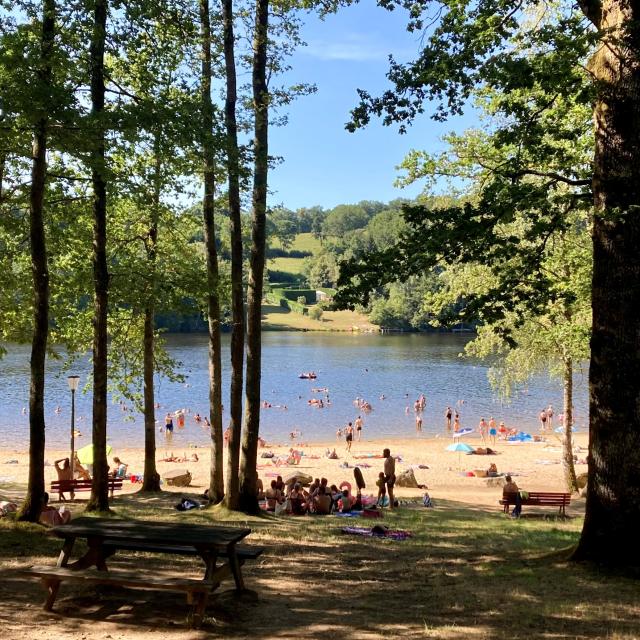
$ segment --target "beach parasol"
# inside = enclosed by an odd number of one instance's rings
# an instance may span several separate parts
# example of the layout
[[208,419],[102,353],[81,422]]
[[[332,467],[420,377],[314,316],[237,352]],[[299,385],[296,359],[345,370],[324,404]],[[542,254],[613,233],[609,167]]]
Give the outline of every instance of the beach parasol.
[[469,454],[475,451],[473,447],[465,443],[460,442],[456,442],[446,447],[446,451],[458,452],[458,464],[460,461],[460,454],[464,452],[465,454]]
[[[81,464],[86,464],[90,465],[93,464],[94,452],[94,448],[92,443],[91,443],[77,450],[78,458]],[[111,453],[112,449],[111,445],[107,444],[106,449],[107,456]]]
[[453,433],[452,436],[454,439],[457,438],[467,435],[473,432],[473,429],[469,428],[463,428],[458,431]]

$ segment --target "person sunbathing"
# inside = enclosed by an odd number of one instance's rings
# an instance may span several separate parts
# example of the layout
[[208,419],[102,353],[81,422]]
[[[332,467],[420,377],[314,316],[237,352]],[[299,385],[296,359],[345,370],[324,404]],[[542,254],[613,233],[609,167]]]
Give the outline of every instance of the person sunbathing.
[[308,495],[302,488],[301,483],[295,483],[288,497],[291,505],[291,511],[292,515],[305,515],[308,510]]
[[68,523],[71,518],[71,512],[65,507],[57,509],[48,505],[49,495],[45,491],[44,496],[44,504],[39,517],[39,522],[44,525],[52,527]]
[[[58,476],[58,481],[60,482],[59,499],[61,501],[66,501],[64,495],[64,491],[69,491],[70,499],[73,500],[75,495],[72,487],[69,489],[64,488],[68,481],[72,481],[73,477],[70,465],[69,458],[64,458],[54,461],[54,465]],[[59,463],[63,463],[61,467]]]
[[278,488],[278,484],[276,480],[272,480],[270,484],[270,488],[265,492],[265,496],[267,501],[267,511],[275,511],[276,504],[281,504],[284,500],[282,493]]
[[125,478],[128,466],[128,465],[122,462],[119,457],[114,457],[113,461],[116,466],[115,470],[109,473],[111,478]]
[[320,485],[314,498],[313,499],[312,504],[313,512],[319,515],[327,515],[331,513],[332,500],[330,495],[326,494],[326,488]]
[[88,471],[88,470],[84,468],[79,459],[76,452],[74,455],[74,463],[73,467],[74,475],[76,479],[87,480],[91,480],[91,476]]

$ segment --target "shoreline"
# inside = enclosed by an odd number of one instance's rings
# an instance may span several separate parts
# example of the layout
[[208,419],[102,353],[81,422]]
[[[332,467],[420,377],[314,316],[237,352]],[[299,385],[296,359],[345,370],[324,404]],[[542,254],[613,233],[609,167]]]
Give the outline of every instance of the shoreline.
[[[565,491],[561,461],[562,447],[555,437],[544,442],[510,444],[499,440],[495,446],[488,445],[497,451],[497,455],[463,455],[445,450],[450,441],[446,438],[378,438],[354,441],[351,453],[346,451],[344,442],[326,441],[319,443],[271,444],[258,450],[258,473],[266,488],[278,474],[284,478],[293,473],[301,472],[316,477],[326,477],[330,484],[350,483],[354,487],[353,467],[359,466],[367,483],[363,495],[377,495],[375,481],[383,466],[382,449],[389,448],[393,456],[401,456],[396,465],[396,476],[411,468],[418,483],[427,485],[429,493],[437,505],[438,499],[454,500],[474,505],[496,508],[501,494],[501,485],[497,479],[469,476],[470,471],[487,469],[490,463],[496,464],[499,473],[510,473],[521,488],[540,491]],[[161,443],[156,450],[156,465],[161,477],[170,470],[185,469],[193,475],[190,487],[171,487],[164,483],[162,491],[200,495],[209,484],[209,447],[170,447]],[[0,449],[0,499],[24,496],[28,475],[28,451],[5,448]],[[144,458],[144,448],[114,448],[108,459],[118,456],[126,463],[130,474],[142,474]],[[286,456],[292,447],[302,452],[301,464],[276,466],[271,458],[261,458],[262,453],[271,452],[276,456]],[[46,448],[45,457],[49,464],[45,469],[46,487],[57,477],[52,461],[68,455],[68,450]],[[574,449],[580,460],[586,458],[588,442],[587,434],[574,434]],[[397,487],[397,498],[416,498],[424,493],[423,489]],[[584,498],[573,497],[571,508],[572,515],[579,515],[584,507]],[[121,493],[135,493],[141,486],[126,480]],[[182,462],[163,462],[163,458],[171,455],[188,458]],[[336,448],[338,460],[325,457],[326,450]],[[575,464],[578,475],[586,471],[586,464]],[[481,446],[480,437],[467,441],[473,446]],[[194,452],[199,460],[190,460]],[[83,493],[78,504],[81,509]],[[350,467],[343,468],[345,461]]]

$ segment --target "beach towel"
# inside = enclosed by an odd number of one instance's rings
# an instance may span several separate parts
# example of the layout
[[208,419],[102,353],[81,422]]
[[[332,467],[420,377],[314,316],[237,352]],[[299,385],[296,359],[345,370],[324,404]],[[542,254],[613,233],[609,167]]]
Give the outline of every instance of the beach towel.
[[412,533],[407,531],[399,530],[390,530],[380,525],[377,525],[373,527],[344,527],[340,530],[344,533],[352,535],[357,535],[367,537],[372,537],[385,538],[395,540],[405,540],[412,537]]

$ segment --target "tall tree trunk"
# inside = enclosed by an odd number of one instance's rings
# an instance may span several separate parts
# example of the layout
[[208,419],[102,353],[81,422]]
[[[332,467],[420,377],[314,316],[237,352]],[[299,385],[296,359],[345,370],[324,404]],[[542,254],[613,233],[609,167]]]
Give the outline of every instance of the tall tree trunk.
[[95,137],[90,157],[93,189],[93,215],[94,219],[93,240],[94,309],[93,330],[93,426],[92,430],[93,444],[93,479],[91,496],[86,507],[87,511],[108,511],[108,467],[106,451],[107,411],[107,341],[108,335],[107,322],[109,278],[106,251],[107,233],[106,214],[107,210],[104,107],[105,102],[104,57],[108,0],[94,0],[94,22],[90,50],[91,82],[91,122]]
[[578,490],[577,482],[574,463],[572,437],[573,421],[573,366],[571,357],[564,356],[563,361],[563,409],[564,423],[563,446],[563,458],[562,460],[566,486],[569,491],[574,492]]
[[265,238],[268,162],[268,114],[269,100],[266,74],[268,30],[269,0],[257,0],[253,46],[253,70],[254,134],[254,176],[252,200],[253,214],[249,281],[248,286],[246,399],[245,428],[242,441],[242,455],[240,473],[240,506],[244,511],[251,512],[258,510],[257,493],[257,453],[260,419],[261,345],[261,315],[265,254]]
[[[45,485],[44,479],[45,431],[44,402],[46,349],[48,337],[49,307],[49,279],[43,206],[45,190],[47,163],[46,159],[48,127],[47,106],[39,101],[41,115],[35,127],[32,149],[32,160],[30,202],[30,245],[34,291],[33,326],[30,366],[29,422],[30,435],[29,468],[27,495],[18,517],[22,520],[37,522],[44,502]],[[55,33],[55,0],[44,0],[41,39],[40,66],[38,72],[39,87],[42,92],[50,84],[52,75],[51,59]]]
[[592,298],[593,322],[589,384],[590,394],[590,432],[589,475],[584,526],[575,557],[616,566],[640,566],[640,548],[637,544],[637,523],[640,519],[640,318],[637,310],[640,306],[640,216],[638,209],[640,196],[640,6],[629,0],[605,0],[601,3],[588,3],[583,7],[606,39],[594,57],[590,68],[598,84],[595,111],[596,144],[593,185],[596,213],[593,225],[593,265]]
[[154,152],[155,158],[153,200],[151,210],[151,218],[146,245],[149,284],[145,308],[143,356],[144,382],[144,417],[145,451],[143,483],[141,491],[146,492],[160,492],[160,477],[157,471],[155,459],[156,451],[155,405],[154,376],[155,327],[154,323],[156,286],[156,266],[161,183],[161,173],[162,169],[160,135],[156,133],[154,139]]
[[226,126],[228,186],[228,194],[231,229],[231,268],[232,318],[231,351],[230,416],[225,500],[226,506],[231,509],[238,508],[239,486],[239,466],[242,414],[245,321],[244,316],[243,265],[243,254],[239,176],[239,154],[237,133],[236,110],[237,95],[236,86],[236,72],[234,52],[234,29],[233,0],[223,0],[222,5],[226,78],[225,121]]
[[204,182],[203,213],[204,233],[207,267],[208,295],[208,321],[209,343],[208,349],[209,369],[209,396],[211,431],[211,460],[209,498],[212,503],[220,502],[224,496],[223,467],[222,404],[222,379],[219,290],[219,275],[214,221],[215,169],[215,147],[213,135],[213,107],[211,97],[211,33],[209,0],[200,0],[201,38],[201,55],[202,143]]

